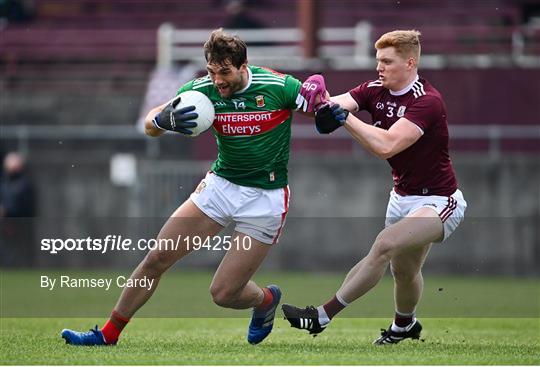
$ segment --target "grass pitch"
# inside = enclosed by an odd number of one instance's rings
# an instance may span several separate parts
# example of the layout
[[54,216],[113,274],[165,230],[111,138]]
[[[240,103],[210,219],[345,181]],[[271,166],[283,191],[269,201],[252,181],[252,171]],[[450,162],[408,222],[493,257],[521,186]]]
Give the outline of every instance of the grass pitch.
[[[88,330],[96,324],[103,325],[119,293],[119,289],[108,291],[89,289],[48,291],[39,289],[39,279],[42,274],[53,276],[67,272],[39,271],[3,271],[0,275],[0,364],[17,365],[242,365],[435,365],[535,365],[540,364],[540,286],[537,279],[512,279],[426,276],[424,296],[418,312],[424,328],[421,341],[407,340],[397,345],[377,347],[370,344],[379,334],[379,329],[389,326],[393,308],[391,279],[387,277],[369,294],[351,305],[317,338],[310,337],[306,332],[291,328],[278,311],[273,333],[259,346],[248,345],[246,339],[249,311],[227,311],[213,305],[207,292],[212,274],[205,272],[171,272],[166,275],[153,297],[126,329],[118,345],[113,347],[76,347],[65,345],[59,334],[62,329]],[[342,274],[262,273],[255,278],[259,284],[278,283],[284,292],[283,301],[301,306],[321,303],[331,296],[343,278]],[[117,275],[110,272],[68,272],[73,276],[88,277]]]
[[66,326],[83,330],[99,320],[81,319],[3,319],[0,349],[3,364],[90,365],[154,365],[343,365],[394,365],[422,364],[437,365],[482,365],[493,364],[514,365],[534,365],[540,363],[540,334],[538,319],[423,319],[424,328],[423,341],[407,340],[395,346],[374,346],[370,343],[377,335],[378,328],[387,326],[389,319],[336,319],[328,329],[315,338],[295,329],[290,328],[285,320],[277,319],[273,333],[258,346],[249,345],[244,339],[249,319],[231,319],[136,319],[127,328],[119,344],[113,347],[77,347],[65,345],[59,335],[60,330]]

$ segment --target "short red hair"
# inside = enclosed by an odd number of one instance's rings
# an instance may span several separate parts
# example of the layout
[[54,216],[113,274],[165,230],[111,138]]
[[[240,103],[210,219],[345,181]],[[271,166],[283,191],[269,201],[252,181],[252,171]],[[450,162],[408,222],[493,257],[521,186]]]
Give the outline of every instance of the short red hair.
[[421,49],[420,40],[419,38],[421,34],[418,30],[396,30],[383,34],[375,43],[375,49],[381,49],[391,47],[395,48],[397,54],[404,58],[412,57],[419,61]]

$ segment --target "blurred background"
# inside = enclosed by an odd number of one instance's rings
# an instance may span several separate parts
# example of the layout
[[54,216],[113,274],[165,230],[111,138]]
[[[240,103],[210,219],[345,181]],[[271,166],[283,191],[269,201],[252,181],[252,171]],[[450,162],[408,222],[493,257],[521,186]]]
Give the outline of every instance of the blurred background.
[[[82,238],[121,234],[130,237],[153,238],[170,213],[189,196],[217,154],[214,139],[209,132],[193,140],[172,134],[154,140],[142,134],[141,119],[151,108],[170,99],[183,83],[205,73],[202,46],[212,29],[223,26],[247,40],[249,62],[291,74],[301,80],[315,72],[323,72],[331,94],[343,93],[368,79],[376,79],[373,43],[384,31],[415,28],[422,32],[420,75],[428,79],[446,97],[451,135],[451,152],[461,189],[469,205],[464,223],[447,242],[433,248],[425,270],[432,273],[525,276],[538,276],[540,270],[540,0],[318,0],[269,0],[247,1],[205,0],[0,0],[0,148],[3,164],[2,184],[0,256],[3,267],[130,268],[145,255],[139,252],[102,255],[82,253],[51,255],[38,250],[41,238]],[[291,205],[285,232],[264,267],[275,270],[338,270],[343,272],[367,253],[375,236],[383,227],[386,204],[392,181],[388,164],[370,156],[344,132],[319,137],[308,118],[294,117],[290,171]],[[223,252],[202,251],[182,261],[180,267],[210,269],[218,263]]]

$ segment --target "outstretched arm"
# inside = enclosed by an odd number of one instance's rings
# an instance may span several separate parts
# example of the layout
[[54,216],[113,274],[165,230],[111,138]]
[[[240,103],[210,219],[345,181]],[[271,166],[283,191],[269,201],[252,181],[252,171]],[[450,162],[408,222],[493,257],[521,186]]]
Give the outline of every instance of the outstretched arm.
[[369,151],[376,156],[382,159],[388,159],[406,149],[416,142],[424,133],[417,125],[405,118],[401,118],[397,121],[387,130],[376,127],[365,123],[353,115],[349,114],[344,124],[345,127],[352,137],[356,140]]
[[340,106],[348,111],[352,112],[356,112],[359,110],[357,102],[352,97],[349,92],[343,94],[335,96],[329,97],[329,98],[332,102],[340,105]]

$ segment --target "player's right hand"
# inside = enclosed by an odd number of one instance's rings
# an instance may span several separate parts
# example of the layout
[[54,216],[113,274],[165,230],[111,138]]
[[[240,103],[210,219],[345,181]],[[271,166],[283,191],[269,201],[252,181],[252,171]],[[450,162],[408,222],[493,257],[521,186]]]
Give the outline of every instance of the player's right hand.
[[152,121],[154,126],[159,129],[177,132],[186,135],[191,135],[193,132],[189,129],[196,127],[197,123],[191,120],[198,119],[198,114],[194,111],[196,107],[192,105],[176,110],[176,107],[181,99],[179,95],[169,103],[165,107],[161,112],[156,115]]
[[314,74],[304,81],[301,87],[296,101],[297,109],[300,109],[304,112],[314,112],[327,101],[325,81],[323,76],[319,74]]

